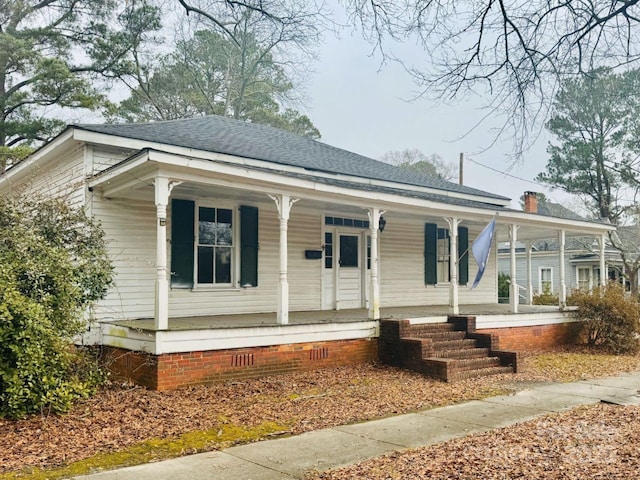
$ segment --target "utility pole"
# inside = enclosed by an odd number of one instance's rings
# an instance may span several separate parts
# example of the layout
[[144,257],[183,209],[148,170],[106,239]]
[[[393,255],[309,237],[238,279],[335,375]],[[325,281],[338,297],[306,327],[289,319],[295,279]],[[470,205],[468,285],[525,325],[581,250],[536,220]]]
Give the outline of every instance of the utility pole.
[[459,184],[462,185],[463,185],[463,177],[464,157],[464,153],[461,152],[460,154],[459,161]]

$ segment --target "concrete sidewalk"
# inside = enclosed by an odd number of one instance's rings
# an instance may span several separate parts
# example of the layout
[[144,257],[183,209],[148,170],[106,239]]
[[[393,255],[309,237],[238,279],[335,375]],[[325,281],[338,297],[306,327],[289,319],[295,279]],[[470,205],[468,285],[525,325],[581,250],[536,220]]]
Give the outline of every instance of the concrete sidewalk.
[[238,480],[302,479],[309,470],[323,470],[344,466],[394,451],[425,446],[474,433],[486,431],[529,420],[545,414],[567,410],[580,405],[593,404],[603,401],[624,404],[640,404],[640,372],[610,378],[570,383],[552,383],[542,384],[509,396],[502,396],[356,424],[315,431],[297,436],[242,445],[219,451],[188,456],[165,461],[85,476],[76,478],[88,480],[145,479],[193,480],[197,479]]

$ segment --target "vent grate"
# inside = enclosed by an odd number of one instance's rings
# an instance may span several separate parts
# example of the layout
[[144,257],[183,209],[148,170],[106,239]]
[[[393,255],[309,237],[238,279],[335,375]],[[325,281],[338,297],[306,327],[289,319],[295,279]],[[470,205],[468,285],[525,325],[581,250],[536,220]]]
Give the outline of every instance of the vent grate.
[[318,360],[327,359],[329,356],[329,351],[328,347],[324,347],[322,348],[314,348],[310,350],[310,360]]
[[254,365],[254,354],[239,354],[231,356],[231,367],[245,367]]

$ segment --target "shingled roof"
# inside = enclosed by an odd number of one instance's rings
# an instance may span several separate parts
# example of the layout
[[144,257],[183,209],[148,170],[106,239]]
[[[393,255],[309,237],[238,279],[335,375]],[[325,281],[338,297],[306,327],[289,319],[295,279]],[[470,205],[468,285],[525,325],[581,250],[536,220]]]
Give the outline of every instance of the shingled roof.
[[426,187],[444,191],[475,195],[502,200],[508,200],[508,198],[457,184],[438,178],[418,174],[302,136],[268,126],[260,125],[218,116],[206,116],[193,118],[150,123],[130,124],[79,124],[72,127],[92,132],[169,145],[260,160],[276,164],[300,167],[308,170],[355,176],[368,179],[389,181],[403,184]]

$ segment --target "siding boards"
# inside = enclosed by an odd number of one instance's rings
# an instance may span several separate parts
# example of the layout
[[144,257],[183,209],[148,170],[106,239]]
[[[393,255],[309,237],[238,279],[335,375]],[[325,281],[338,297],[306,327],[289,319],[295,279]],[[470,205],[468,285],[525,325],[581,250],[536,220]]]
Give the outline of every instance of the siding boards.
[[[448,286],[424,285],[424,222],[417,220],[396,220],[390,219],[384,232],[380,235],[381,247],[380,265],[381,275],[381,307],[448,304]],[[459,287],[459,304],[479,304],[497,302],[495,248],[493,248],[482,280],[477,288],[472,290],[464,286]],[[469,264],[469,278],[474,279],[477,272],[477,265],[472,260]],[[469,243],[480,233],[482,228],[469,228]]]
[[85,205],[84,164],[84,147],[78,147],[67,154],[43,166],[39,166],[34,169],[32,175],[23,187],[26,192],[40,195],[44,197],[66,197],[69,204],[75,207],[79,207]]
[[[560,285],[559,272],[559,255],[557,251],[551,252],[533,252],[532,257],[532,279],[533,293],[536,294],[540,293],[539,282],[539,271],[541,267],[552,268],[552,293],[558,294]],[[584,252],[565,250],[565,281],[567,288],[567,294],[570,294],[570,290],[577,287],[576,268],[576,264],[570,262],[572,256]],[[516,255],[516,280],[518,284],[526,288],[528,287],[527,278],[527,273],[526,254],[518,252]],[[498,263],[500,272],[510,275],[510,253],[500,253]],[[596,260],[592,263],[583,264],[585,266],[594,266],[599,267],[599,260]],[[526,296],[526,290],[521,290],[521,294]]]
[[129,157],[133,152],[133,151],[118,149],[107,149],[109,148],[95,146],[93,149],[93,159],[90,171],[94,175],[116,164]]
[[155,206],[150,202],[144,202],[127,199],[106,199],[94,194],[92,203],[93,213],[101,222],[108,239],[109,252],[115,268],[115,283],[104,300],[100,302],[94,313],[100,319],[148,318],[154,315],[155,284],[156,218]]

